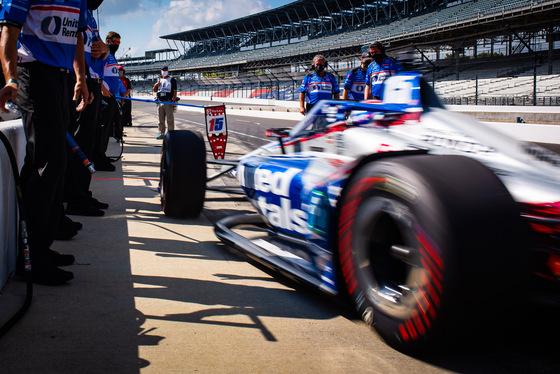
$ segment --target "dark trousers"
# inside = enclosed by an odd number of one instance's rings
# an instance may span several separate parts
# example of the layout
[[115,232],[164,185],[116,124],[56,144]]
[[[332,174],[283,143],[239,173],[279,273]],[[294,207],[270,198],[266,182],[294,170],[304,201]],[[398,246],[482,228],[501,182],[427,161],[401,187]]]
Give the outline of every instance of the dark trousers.
[[[87,158],[91,161],[95,142],[95,137],[97,132],[99,108],[101,101],[101,84],[99,79],[89,78],[86,81],[90,93],[93,93],[95,99],[82,112],[78,113],[75,124],[68,130]],[[87,205],[91,199],[91,194],[89,190],[91,182],[91,173],[83,164],[80,158],[68,146],[68,162],[66,171],[65,190],[65,197],[69,206],[74,206]]]
[[130,100],[124,100],[124,102],[122,105],[122,121],[123,126],[131,126],[132,124],[131,110],[132,104]]
[[31,255],[33,266],[50,265],[47,252],[54,239],[54,234],[57,228],[62,200],[67,147],[65,136],[69,121],[67,72],[36,62],[18,65],[18,79],[20,84],[18,94],[18,104],[22,114],[22,120],[27,141],[25,161],[21,173],[21,182],[24,206],[27,222]]
[[120,115],[117,101],[113,95],[109,98],[105,97],[101,98],[106,102],[106,105],[101,107],[101,110],[99,116],[99,124],[97,128],[96,141],[93,152],[92,158],[94,163],[104,164],[110,161],[107,158],[106,153],[110,136],[113,135],[115,121],[119,121],[119,127],[120,125]]
[[123,114],[123,104],[119,101],[121,100],[115,100],[116,102],[116,110],[115,112],[112,120],[113,124],[113,129],[112,136],[116,139],[120,141],[123,137],[123,120],[122,122]]

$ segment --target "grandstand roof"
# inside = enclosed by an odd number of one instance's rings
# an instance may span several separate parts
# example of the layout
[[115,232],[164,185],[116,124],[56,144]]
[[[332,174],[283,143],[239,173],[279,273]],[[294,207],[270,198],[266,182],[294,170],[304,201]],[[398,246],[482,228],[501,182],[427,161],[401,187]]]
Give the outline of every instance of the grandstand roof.
[[157,53],[174,52],[178,50],[170,48],[164,48],[166,49],[161,49],[151,50],[145,51],[148,53]]
[[[376,6],[373,4],[380,4],[379,0],[324,0],[318,1],[298,0],[283,6],[244,17],[197,29],[163,36],[160,38],[171,40],[192,42],[196,42],[221,37],[231,37],[243,34],[247,34],[256,33],[265,29],[272,29],[282,27],[292,28],[305,25],[310,25],[314,20],[327,21],[334,20],[335,16],[338,19],[341,13],[349,13],[356,9],[362,9]],[[399,3],[403,0],[392,0]],[[383,0],[381,3],[387,3]]]

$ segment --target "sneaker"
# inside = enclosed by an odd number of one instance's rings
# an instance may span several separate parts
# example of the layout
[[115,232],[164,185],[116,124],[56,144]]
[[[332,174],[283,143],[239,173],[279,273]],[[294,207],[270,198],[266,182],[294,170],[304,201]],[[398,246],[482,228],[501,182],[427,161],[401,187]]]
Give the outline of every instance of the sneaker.
[[63,270],[51,265],[52,266],[32,266],[32,278],[34,283],[54,286],[63,284],[74,278],[73,273],[68,271]]
[[78,232],[83,226],[81,223],[72,221],[71,219],[64,214],[54,236],[55,240],[68,240],[75,236]]
[[68,225],[74,230],[77,231],[81,230],[83,228],[83,224],[79,222],[75,221],[74,221],[65,215],[64,214],[63,220],[63,224]]
[[78,232],[68,225],[63,225],[65,226],[59,226],[55,234],[54,239],[57,240],[68,240],[78,234]]
[[106,163],[98,163],[94,164],[95,169],[98,171],[109,171],[111,172],[116,170],[116,168],[112,163],[108,162]]
[[71,265],[75,262],[75,258],[73,255],[67,254],[61,254],[53,250],[49,249],[48,252],[50,259],[55,266],[66,266]]
[[161,134],[157,136],[156,139],[160,140],[163,139],[163,134],[162,136]]
[[94,208],[101,209],[107,209],[109,208],[109,204],[102,202],[99,201],[95,198],[91,198],[91,204]]

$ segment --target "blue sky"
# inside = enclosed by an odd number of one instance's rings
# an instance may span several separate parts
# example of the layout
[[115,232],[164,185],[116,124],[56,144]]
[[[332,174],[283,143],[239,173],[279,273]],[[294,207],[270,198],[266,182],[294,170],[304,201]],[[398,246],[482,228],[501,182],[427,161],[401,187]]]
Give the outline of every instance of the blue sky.
[[103,38],[110,31],[117,31],[121,36],[121,46],[116,55],[118,59],[126,54],[133,57],[143,56],[145,51],[157,49],[168,48],[167,42],[159,37],[163,35],[190,30],[211,25],[264,11],[293,2],[294,0],[155,0],[126,1],[122,0],[105,0],[94,15],[98,18],[100,34]]

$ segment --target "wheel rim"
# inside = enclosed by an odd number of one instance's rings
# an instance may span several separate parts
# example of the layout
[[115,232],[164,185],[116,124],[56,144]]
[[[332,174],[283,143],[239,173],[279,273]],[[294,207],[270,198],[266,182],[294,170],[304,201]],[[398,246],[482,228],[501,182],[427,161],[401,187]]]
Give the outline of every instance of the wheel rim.
[[417,231],[417,225],[413,215],[405,205],[394,200],[378,197],[371,197],[360,204],[355,217],[356,227],[352,245],[356,256],[356,266],[358,274],[365,287],[366,296],[375,306],[379,310],[396,318],[406,319],[415,309],[418,303],[418,290],[424,287],[426,276],[426,271],[423,267],[416,237]]

